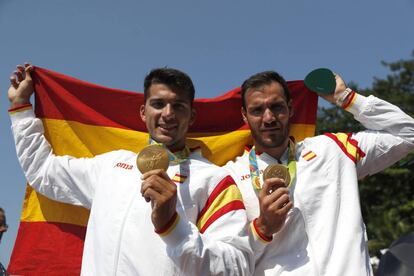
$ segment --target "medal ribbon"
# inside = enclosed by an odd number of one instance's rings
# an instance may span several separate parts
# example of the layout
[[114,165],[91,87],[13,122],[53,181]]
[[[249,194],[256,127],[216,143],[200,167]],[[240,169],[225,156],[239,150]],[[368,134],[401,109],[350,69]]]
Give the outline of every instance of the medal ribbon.
[[[256,154],[255,147],[253,146],[249,153],[249,166],[251,182],[253,187],[255,191],[260,191],[261,189],[260,178],[260,171],[258,167],[257,159]],[[291,180],[289,184],[288,182],[288,187],[290,187],[291,183],[293,183],[296,177],[296,162],[295,158],[296,152],[295,145],[294,141],[291,138],[289,141],[288,166],[288,171],[290,175]]]
[[185,148],[183,150],[176,152],[172,153],[166,146],[161,143],[159,143],[149,138],[149,144],[152,145],[157,145],[162,147],[167,151],[170,163],[174,165],[183,163],[183,162],[187,161],[188,158],[191,152],[189,148],[186,145]]

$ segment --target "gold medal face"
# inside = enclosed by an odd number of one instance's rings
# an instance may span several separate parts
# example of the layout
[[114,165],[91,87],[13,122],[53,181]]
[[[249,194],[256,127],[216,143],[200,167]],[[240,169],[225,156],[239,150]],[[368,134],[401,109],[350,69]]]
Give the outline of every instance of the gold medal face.
[[169,159],[167,151],[163,147],[156,145],[149,145],[142,150],[138,155],[136,161],[139,171],[143,174],[149,171],[157,169],[161,169],[167,171],[169,164]]
[[291,180],[289,172],[287,167],[281,164],[272,164],[267,167],[266,168],[263,173],[263,179],[265,180],[271,178],[279,178],[284,180],[287,187],[290,183],[290,179]]

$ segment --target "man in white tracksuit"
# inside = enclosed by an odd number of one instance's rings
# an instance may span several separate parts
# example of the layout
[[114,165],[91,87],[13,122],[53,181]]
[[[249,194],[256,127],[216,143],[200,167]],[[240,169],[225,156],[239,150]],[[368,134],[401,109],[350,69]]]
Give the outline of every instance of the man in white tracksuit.
[[[367,97],[360,95],[348,88],[340,77],[336,75],[336,89],[333,95],[323,97],[350,112],[367,130],[356,133],[334,133],[308,138],[297,144],[289,138],[290,120],[293,113],[289,92],[285,80],[277,72],[267,71],[252,76],[243,83],[242,90],[243,107],[242,114],[245,122],[249,124],[254,142],[254,147],[246,149],[244,155],[225,165],[241,190],[251,224],[251,241],[256,257],[255,275],[372,275],[368,252],[365,226],[362,219],[360,207],[357,180],[387,168],[414,149],[414,120],[403,112],[398,107],[372,96]],[[262,174],[267,165],[281,162],[288,167],[291,180],[288,184],[283,179],[273,178],[263,181]]]
[[44,136],[43,124],[34,114],[29,98],[33,92],[30,64],[18,67],[13,76],[8,94],[11,105],[9,109],[18,158],[28,181],[35,190],[54,200],[90,208],[90,214],[85,241],[81,275],[250,275],[255,264],[246,231],[247,219],[240,192],[232,179],[224,169],[215,166],[203,158],[197,150],[192,152],[185,145],[185,136],[189,126],[194,120],[195,112],[193,108],[194,88],[190,78],[178,70],[167,68],[155,69],[146,77],[144,85],[145,105],[141,106],[140,113],[153,141],[164,144],[169,151],[170,165],[167,171],[153,170],[142,175],[136,167],[136,153],[122,150],[107,153],[91,158],[75,158],[68,156],[56,156]]

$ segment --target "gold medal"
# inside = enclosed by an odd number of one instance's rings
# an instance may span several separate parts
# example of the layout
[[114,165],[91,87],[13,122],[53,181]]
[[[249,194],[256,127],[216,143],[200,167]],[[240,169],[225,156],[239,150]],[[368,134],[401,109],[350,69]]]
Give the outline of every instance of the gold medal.
[[279,164],[272,164],[267,167],[266,168],[263,173],[263,179],[265,180],[271,178],[279,178],[284,180],[287,187],[290,183],[290,179],[291,181],[290,175],[288,169],[285,165]]
[[143,174],[149,171],[157,169],[161,169],[167,171],[169,164],[169,160],[168,153],[162,146],[156,145],[149,145],[142,150],[138,155],[136,161],[139,171]]

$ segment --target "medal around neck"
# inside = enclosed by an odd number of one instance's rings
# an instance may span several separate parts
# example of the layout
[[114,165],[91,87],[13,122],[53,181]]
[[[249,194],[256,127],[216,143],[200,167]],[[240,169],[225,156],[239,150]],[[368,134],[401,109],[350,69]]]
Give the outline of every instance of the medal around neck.
[[138,155],[136,161],[139,171],[143,174],[149,171],[157,169],[161,169],[167,171],[169,164],[169,160],[168,153],[162,146],[156,145],[149,145],[142,150]]
[[268,166],[267,166],[263,173],[263,179],[265,180],[271,178],[279,178],[284,180],[287,187],[290,183],[291,179],[288,168],[284,165],[280,164],[272,164]]
[[336,85],[335,75],[334,74],[330,69],[324,68],[319,68],[312,71],[305,77],[304,82],[305,86],[310,90],[316,93],[321,94],[329,95],[334,93]]

